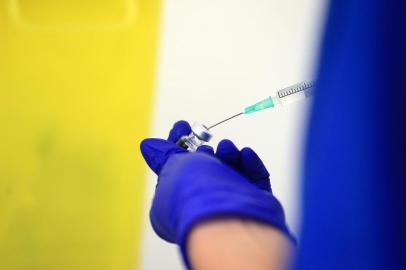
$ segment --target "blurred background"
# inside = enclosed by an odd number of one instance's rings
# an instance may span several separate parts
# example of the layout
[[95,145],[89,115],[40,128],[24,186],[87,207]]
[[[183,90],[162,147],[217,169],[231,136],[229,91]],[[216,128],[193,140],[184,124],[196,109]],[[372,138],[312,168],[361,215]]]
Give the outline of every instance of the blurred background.
[[[213,1],[175,0],[0,0],[0,116],[1,122],[0,143],[0,270],[93,269],[182,269],[176,246],[161,241],[153,232],[149,224],[148,213],[156,178],[149,172],[139,153],[139,142],[147,136],[166,137],[172,124],[179,119],[211,124],[237,112],[246,105],[270,95],[282,87],[313,78],[320,35],[323,25],[326,0],[219,0]],[[295,233],[299,233],[300,171],[301,148],[304,140],[308,103],[293,105],[277,112],[270,110],[237,119],[215,129],[213,145],[223,138],[232,139],[239,147],[250,146],[259,152],[270,171],[273,189],[285,208],[288,222]]]

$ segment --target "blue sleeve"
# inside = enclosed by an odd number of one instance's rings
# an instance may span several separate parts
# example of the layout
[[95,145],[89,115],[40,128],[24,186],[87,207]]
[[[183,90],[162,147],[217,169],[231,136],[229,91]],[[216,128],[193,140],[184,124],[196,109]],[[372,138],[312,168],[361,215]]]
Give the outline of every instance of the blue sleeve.
[[384,0],[331,0],[330,7],[321,52],[315,100],[311,115],[304,167],[303,192],[303,225],[297,269],[328,270],[361,270],[406,269],[406,80],[406,31],[406,1]]

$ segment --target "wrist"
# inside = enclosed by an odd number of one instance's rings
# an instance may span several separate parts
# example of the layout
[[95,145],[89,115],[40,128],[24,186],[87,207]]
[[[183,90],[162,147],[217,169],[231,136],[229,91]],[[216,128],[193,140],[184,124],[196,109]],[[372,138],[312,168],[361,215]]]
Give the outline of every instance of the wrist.
[[193,228],[189,235],[186,248],[189,260],[194,269],[231,269],[235,270],[240,269],[285,269],[287,259],[290,255],[292,251],[292,245],[288,239],[278,230],[268,224],[260,223],[254,220],[235,218],[217,218],[207,220],[200,223]]

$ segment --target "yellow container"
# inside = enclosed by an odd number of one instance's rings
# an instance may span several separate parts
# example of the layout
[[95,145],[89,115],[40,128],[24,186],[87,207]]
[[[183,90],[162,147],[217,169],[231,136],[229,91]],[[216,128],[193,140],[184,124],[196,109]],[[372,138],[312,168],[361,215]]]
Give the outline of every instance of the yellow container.
[[138,151],[138,143],[147,133],[153,87],[159,11],[159,0],[2,0],[0,4],[0,264],[1,270],[30,269],[46,270],[137,269],[140,223],[144,186],[144,166]]

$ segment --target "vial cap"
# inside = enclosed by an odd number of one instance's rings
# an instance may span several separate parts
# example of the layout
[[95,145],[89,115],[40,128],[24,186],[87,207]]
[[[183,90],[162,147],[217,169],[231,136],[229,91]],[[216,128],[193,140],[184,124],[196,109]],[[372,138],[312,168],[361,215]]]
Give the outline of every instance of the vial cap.
[[192,127],[192,131],[199,139],[203,141],[208,142],[211,140],[212,136],[212,135],[209,129],[205,126],[201,124],[196,122],[197,123],[194,123]]

